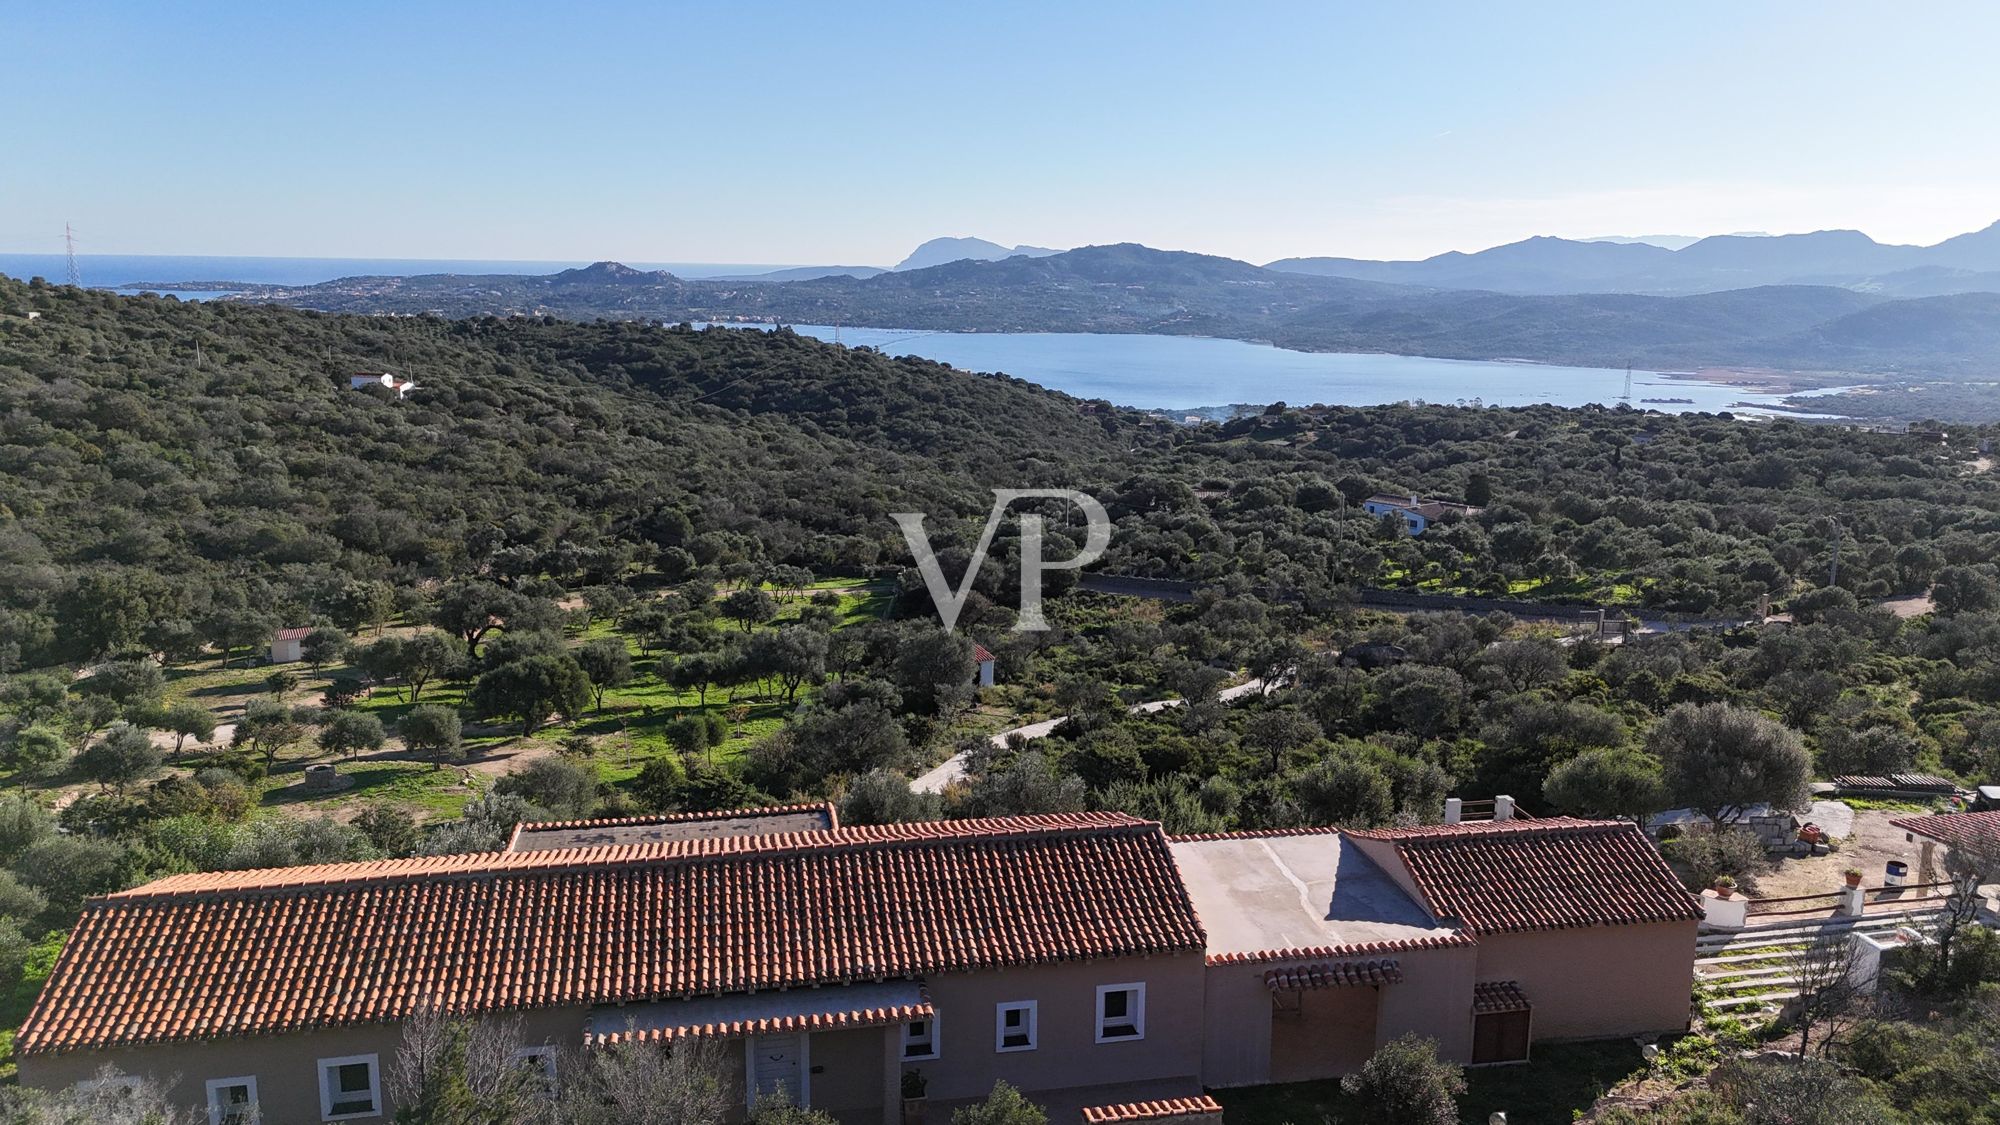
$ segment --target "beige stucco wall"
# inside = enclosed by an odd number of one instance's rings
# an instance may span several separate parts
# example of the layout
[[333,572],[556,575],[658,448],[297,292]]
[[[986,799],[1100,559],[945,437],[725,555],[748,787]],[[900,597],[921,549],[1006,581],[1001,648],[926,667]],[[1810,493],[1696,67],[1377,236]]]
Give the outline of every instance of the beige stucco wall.
[[[172,1101],[205,1111],[208,1079],[255,1076],[264,1119],[274,1125],[321,1122],[317,1063],[319,1059],[377,1053],[385,1104],[388,1099],[388,1079],[401,1038],[401,1024],[372,1024],[279,1036],[245,1038],[107,1051],[23,1056],[19,1061],[19,1080],[23,1085],[48,1089],[62,1088],[93,1077],[107,1062],[126,1074],[142,1075],[167,1086]],[[572,1048],[581,1041],[585,1009],[545,1009],[517,1015],[522,1046],[549,1044]]]
[[[1114,959],[935,977],[926,982],[939,1015],[940,1059],[903,1063],[900,1026],[813,1034],[809,1044],[810,1102],[853,1124],[892,1120],[900,1109],[900,1079],[905,1067],[922,1069],[934,1100],[983,1098],[1001,1078],[1028,1092],[1183,1078],[1192,1089],[1200,1072],[1204,998],[1202,958],[1197,952],[1163,957]],[[105,1064],[164,1083],[177,1103],[204,1109],[208,1079],[254,1075],[267,1122],[320,1122],[317,1060],[370,1053],[379,1055],[387,1110],[387,1079],[401,1036],[401,1025],[379,1024],[297,1034],[98,1052],[28,1056],[19,1061],[22,1084],[57,1089],[94,1076]],[[1146,984],[1146,1033],[1143,1040],[1095,1043],[1096,987],[1136,982]],[[519,1014],[522,1045],[553,1044],[573,1051],[581,1040],[588,1008],[546,1010]],[[1038,1048],[1032,1052],[995,1052],[995,1005],[1020,999],[1038,1002]],[[745,1043],[734,1039],[726,1048],[732,1082],[740,1095],[747,1061]]]
[[[1403,967],[1404,981],[1380,987],[1374,1000],[1374,1047],[1410,1030],[1437,1040],[1442,1056],[1461,1061],[1469,1059],[1471,1042],[1470,1007],[1477,953],[1473,947],[1466,946],[1408,951],[1394,954]],[[1272,996],[1263,981],[1264,972],[1280,962],[1213,966],[1206,971],[1207,1020],[1203,1038],[1203,1085],[1217,1088],[1261,1084],[1309,1076],[1274,1070]],[[1352,1051],[1334,1051],[1320,1077],[1331,1077],[1344,1072]],[[1328,1000],[1315,1001],[1316,1009],[1345,1002],[1342,998],[1357,990],[1337,988],[1323,991]]]
[[[941,1058],[908,1064],[928,1079],[927,1095],[934,1101],[984,1097],[999,1079],[1029,1091],[1185,1078],[1191,1087],[1201,1073],[1204,1017],[1204,975],[1202,955],[1191,952],[1147,958],[1111,959],[928,978],[927,986],[938,1014]],[[1136,982],[1146,984],[1145,1038],[1135,1041],[1095,1043],[1097,986]],[[999,1003],[1034,999],[1038,1005],[1038,1047],[1034,1051],[1000,1053],[995,1050],[996,1008]]]
[[1478,980],[1518,980],[1533,1007],[1533,1039],[1538,1040],[1608,1037],[1685,1030],[1689,1017],[1697,923],[1691,920],[1643,925],[1482,936],[1479,940]]

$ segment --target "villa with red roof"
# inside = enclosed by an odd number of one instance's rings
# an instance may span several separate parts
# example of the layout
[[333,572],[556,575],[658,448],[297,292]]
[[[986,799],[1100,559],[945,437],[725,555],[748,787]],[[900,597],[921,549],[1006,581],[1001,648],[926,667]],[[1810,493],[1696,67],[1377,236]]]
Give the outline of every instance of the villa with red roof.
[[585,1052],[621,1042],[723,1041],[739,1060],[740,1103],[777,1090],[852,1123],[902,1122],[904,1074],[921,1073],[935,1122],[1006,1080],[1046,1107],[1054,1123],[1220,1120],[1204,1089],[1341,1075],[1405,1030],[1433,1037],[1446,1057],[1480,1063],[1524,1059],[1533,1040],[1673,1032],[1686,1026],[1697,909],[1635,826],[1553,818],[1376,831],[1309,829],[1170,839],[1158,824],[1111,812],[844,827],[830,805],[520,826],[505,852],[178,876],[91,900],[16,1041],[21,1082],[46,1089],[93,1080],[105,1066],[168,1083],[171,1097],[224,1122],[253,1102],[266,1122],[372,1121],[394,1116],[387,1083],[406,1017],[427,1008],[516,1020],[520,1051],[560,1080]]

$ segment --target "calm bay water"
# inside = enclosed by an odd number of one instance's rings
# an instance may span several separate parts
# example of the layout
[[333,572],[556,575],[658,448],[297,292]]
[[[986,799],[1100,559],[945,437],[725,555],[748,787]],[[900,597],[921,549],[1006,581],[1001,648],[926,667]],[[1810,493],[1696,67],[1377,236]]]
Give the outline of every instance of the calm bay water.
[[[912,355],[937,360],[967,371],[1005,373],[1074,395],[1142,408],[1178,409],[1282,401],[1293,404],[1368,405],[1417,400],[1434,403],[1478,402],[1499,406],[1616,404],[1623,389],[1625,370],[1371,354],[1299,352],[1226,339],[1128,334],[930,332],[793,324],[798,333],[853,346],[867,345],[890,355]],[[1666,412],[1723,411],[1758,413],[1780,405],[1784,396],[1634,370],[1632,406]],[[1691,398],[1690,404],[1640,403],[1648,398]]]

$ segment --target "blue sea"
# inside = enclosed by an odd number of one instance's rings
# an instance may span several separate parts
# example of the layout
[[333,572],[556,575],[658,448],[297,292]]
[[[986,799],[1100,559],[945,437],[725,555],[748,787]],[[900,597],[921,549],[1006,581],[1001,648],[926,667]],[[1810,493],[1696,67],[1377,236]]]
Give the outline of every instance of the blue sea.
[[[1306,353],[1226,339],[1128,334],[933,332],[794,324],[795,331],[822,339],[932,359],[972,372],[1001,372],[1085,398],[1150,409],[1192,410],[1244,403],[1367,405],[1407,401],[1501,405],[1612,405],[1621,400],[1626,371],[1508,362],[1451,360],[1379,354]],[[87,285],[127,292],[136,284],[212,281],[299,285],[353,276],[409,276],[434,273],[547,274],[589,263],[531,261],[78,255],[79,272]],[[1773,412],[1785,396],[1650,372],[1633,371],[1632,406],[1673,413],[1693,411]],[[789,267],[771,264],[632,262],[634,268],[665,269],[685,277],[745,275]],[[67,275],[62,255],[0,254],[0,274],[61,280]],[[210,299],[217,291],[176,292],[181,299]],[[1640,403],[1642,398],[1687,398],[1689,403]]]

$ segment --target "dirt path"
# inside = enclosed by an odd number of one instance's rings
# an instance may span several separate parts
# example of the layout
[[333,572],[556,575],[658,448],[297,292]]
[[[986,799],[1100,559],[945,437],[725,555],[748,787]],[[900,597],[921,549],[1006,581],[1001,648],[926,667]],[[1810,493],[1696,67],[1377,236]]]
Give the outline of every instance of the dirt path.
[[1886,861],[1897,858],[1911,864],[1911,881],[1917,876],[1918,845],[1905,841],[1903,830],[1892,827],[1890,821],[1913,813],[1888,810],[1858,810],[1853,813],[1853,830],[1842,839],[1839,851],[1824,856],[1782,859],[1774,872],[1757,877],[1757,898],[1772,898],[1831,893],[1843,886],[1843,871],[1850,866],[1863,870],[1865,886],[1882,885]]
[[[911,789],[918,792],[939,792],[965,777],[967,754],[958,754],[912,781]],[[991,736],[990,741],[997,749],[1006,747],[1010,739],[1016,736],[1030,740],[1046,737],[1065,721],[1066,717],[1058,717],[1000,732]],[[1264,681],[1253,679],[1218,692],[1218,698],[1226,703],[1264,689]],[[1185,700],[1174,698],[1139,703],[1128,708],[1129,713],[1150,713],[1182,705]]]

